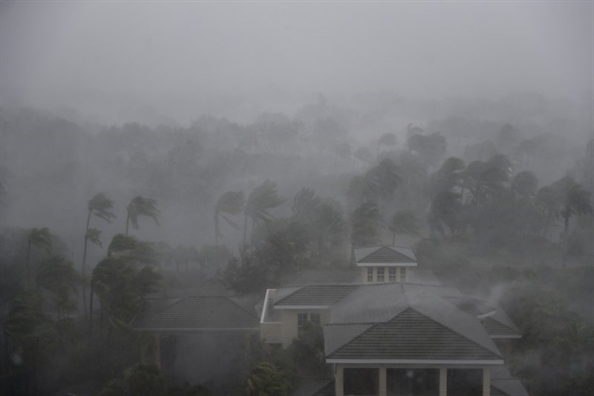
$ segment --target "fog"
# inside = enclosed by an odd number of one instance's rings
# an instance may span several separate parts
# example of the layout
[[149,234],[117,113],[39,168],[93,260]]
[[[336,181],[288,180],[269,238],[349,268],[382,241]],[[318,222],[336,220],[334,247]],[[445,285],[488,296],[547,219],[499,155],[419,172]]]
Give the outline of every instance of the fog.
[[[592,388],[594,364],[594,224],[592,202],[594,180],[594,2],[506,1],[343,1],[171,1],[22,1],[0,1],[0,378],[0,395],[52,394],[143,395],[149,392],[131,388],[144,384],[153,394],[200,395],[259,395],[247,391],[247,380],[264,361],[295,389],[313,378],[332,379],[332,367],[325,363],[323,334],[318,326],[285,349],[263,343],[258,323],[266,290],[330,273],[346,279],[355,271],[355,249],[383,244],[410,247],[418,259],[418,273],[408,274],[410,283],[435,282],[498,310],[497,317],[515,323],[520,334],[506,368],[533,394],[587,396]],[[177,328],[169,317],[160,336],[141,322],[189,297],[197,297],[186,305],[231,328]],[[361,311],[374,302],[391,314],[391,295],[369,295]],[[248,324],[236,330],[229,313],[243,317]],[[461,310],[458,314],[482,332],[480,322]],[[220,298],[213,308],[202,301],[207,296]]]
[[310,94],[323,93],[331,96],[373,91],[392,91],[410,98],[481,97],[495,99],[514,92],[533,91],[549,96],[581,99],[592,88],[592,4],[587,2],[420,2],[320,2],[172,2],[3,2],[0,30],[2,106],[14,103],[54,109],[64,105],[104,121],[125,120],[126,114],[147,107],[185,124],[203,112],[219,115],[253,117],[262,110],[292,110]]

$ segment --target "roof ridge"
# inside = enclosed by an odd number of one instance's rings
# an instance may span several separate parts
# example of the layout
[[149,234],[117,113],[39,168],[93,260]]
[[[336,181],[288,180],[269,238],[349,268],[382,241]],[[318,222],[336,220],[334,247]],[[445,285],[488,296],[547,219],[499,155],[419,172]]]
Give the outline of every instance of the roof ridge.
[[308,285],[304,285],[300,286],[295,286],[293,287],[297,289],[282,298],[279,300],[273,303],[275,305],[286,299],[297,292],[306,287]]
[[[389,322],[395,319],[397,316],[410,309],[422,316],[452,332],[462,337],[477,346],[487,351],[492,354],[494,354],[494,352],[486,348],[475,341],[456,331],[450,327],[421,312],[414,308],[410,306],[404,310],[393,318],[388,321]],[[500,352],[496,357],[503,357]],[[486,333],[486,328],[485,331]]]
[[[351,323],[328,323],[323,326],[340,326],[359,325],[370,325],[379,324],[376,322],[355,322]],[[383,323],[385,322],[381,322],[379,323]]]
[[230,298],[231,297],[224,296],[223,297],[241,309],[254,318],[259,320],[259,317],[255,315],[239,304],[235,301]]

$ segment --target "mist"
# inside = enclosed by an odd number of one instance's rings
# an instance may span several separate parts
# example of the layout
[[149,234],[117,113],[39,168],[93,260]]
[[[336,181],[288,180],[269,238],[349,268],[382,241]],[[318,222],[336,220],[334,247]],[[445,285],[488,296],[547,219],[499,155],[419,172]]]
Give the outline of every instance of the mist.
[[[323,326],[332,325],[306,315],[308,325],[317,324],[286,345],[264,339],[265,301],[273,289],[288,294],[309,283],[349,284],[362,273],[355,259],[356,249],[394,245],[412,249],[419,265],[407,282],[446,290],[453,295],[482,301],[518,334],[511,353],[495,341],[505,359],[506,374],[533,395],[588,394],[592,388],[594,317],[594,225],[592,205],[594,186],[594,5],[590,2],[443,2],[251,2],[125,2],[3,1],[0,5],[0,346],[1,395],[53,394],[260,395],[246,384],[271,366],[272,384],[308,396],[335,379],[335,367],[326,363]],[[358,285],[366,303],[389,315],[402,301],[366,293],[369,285]],[[201,312],[218,326],[189,323],[180,305]],[[433,300],[420,291],[431,315],[453,303]],[[455,313],[481,331],[482,323],[461,310]],[[343,323],[349,323],[351,304],[344,304]],[[164,321],[146,328],[154,317]]]
[[2,8],[1,56],[2,107],[12,103],[54,109],[65,106],[105,121],[134,121],[141,109],[147,108],[185,124],[201,113],[228,116],[254,117],[261,111],[292,110],[310,94],[347,95],[364,92],[393,91],[406,97],[430,99],[456,97],[497,99],[509,93],[531,91],[549,96],[582,99],[592,87],[592,38],[591,3],[526,2],[430,3],[284,3],[119,3],[7,2]]

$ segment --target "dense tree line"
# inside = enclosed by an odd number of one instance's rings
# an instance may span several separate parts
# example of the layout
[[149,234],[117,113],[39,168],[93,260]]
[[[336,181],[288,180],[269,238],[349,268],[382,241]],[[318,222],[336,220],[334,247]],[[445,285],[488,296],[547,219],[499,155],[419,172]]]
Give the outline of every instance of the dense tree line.
[[[135,123],[105,128],[92,134],[76,124],[33,111],[1,112],[2,132],[1,197],[4,211],[28,208],[45,219],[57,204],[60,222],[22,227],[3,227],[1,236],[3,327],[2,391],[7,394],[33,394],[57,389],[78,382],[95,381],[102,394],[142,394],[142,383],[165,395],[167,391],[162,377],[150,363],[155,341],[129,330],[130,321],[143,310],[147,296],[157,291],[166,296],[182,286],[195,291],[198,284],[219,282],[238,294],[257,294],[305,268],[351,267],[355,247],[412,240],[421,265],[432,269],[445,282],[479,294],[504,284],[504,302],[526,335],[519,349],[525,353],[542,352],[538,363],[516,360],[511,367],[532,389],[562,393],[572,387],[587,389],[588,377],[579,370],[593,368],[591,359],[579,353],[581,368],[573,375],[550,369],[550,359],[570,359],[564,350],[589,352],[592,324],[575,313],[578,307],[570,302],[540,304],[536,295],[518,292],[518,284],[531,291],[543,282],[543,264],[575,281],[575,270],[591,262],[592,214],[592,141],[586,143],[569,167],[552,179],[543,170],[546,156],[567,150],[551,135],[537,133],[530,135],[507,123],[434,120],[423,129],[410,123],[401,135],[383,130],[377,139],[363,139],[354,132],[366,122],[351,111],[330,104],[321,96],[317,103],[304,106],[293,118],[280,114],[263,114],[250,124],[242,125],[204,115],[188,128],[146,127]],[[241,392],[251,395],[287,393],[304,367],[321,364],[319,338],[305,335],[286,351],[271,351],[262,346],[246,365]],[[69,223],[82,225],[75,240],[56,236]],[[138,237],[166,227],[168,240],[147,241]],[[191,229],[177,230],[167,222],[173,217],[195,224]],[[190,394],[209,394],[205,388],[188,385],[176,390]],[[576,282],[580,301],[589,297],[590,284]],[[87,194],[76,203],[63,192],[78,189]],[[557,388],[549,387],[538,369],[546,367]],[[525,317],[524,312],[549,308],[548,314]],[[42,157],[33,160],[31,150],[46,145]],[[550,329],[557,319],[568,323],[567,327]],[[65,211],[59,200],[81,209]],[[72,250],[80,249],[80,262],[73,260]],[[470,138],[470,128],[485,127]],[[22,211],[24,225],[32,223]],[[67,144],[54,144],[57,137]]]

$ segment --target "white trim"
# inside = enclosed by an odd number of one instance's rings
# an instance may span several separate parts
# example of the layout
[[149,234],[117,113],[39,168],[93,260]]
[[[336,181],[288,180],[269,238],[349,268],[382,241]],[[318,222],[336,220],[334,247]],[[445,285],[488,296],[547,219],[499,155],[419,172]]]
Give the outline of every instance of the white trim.
[[265,299],[263,304],[263,308],[260,320],[260,323],[264,323],[265,318],[267,310],[269,295],[270,289],[268,289],[266,290]]
[[493,315],[496,313],[496,309],[493,309],[493,310],[486,313],[477,315],[476,318],[479,319],[483,319]]
[[404,359],[326,359],[326,363],[345,364],[441,364],[454,365],[458,364],[469,365],[504,365],[504,360],[426,360]]
[[326,309],[330,309],[331,307],[332,306],[324,305],[282,305],[282,304],[279,306],[275,305],[273,309],[279,309],[300,310],[311,310]]
[[417,262],[409,262],[405,263],[357,263],[358,268],[359,267],[413,267],[417,266]]

